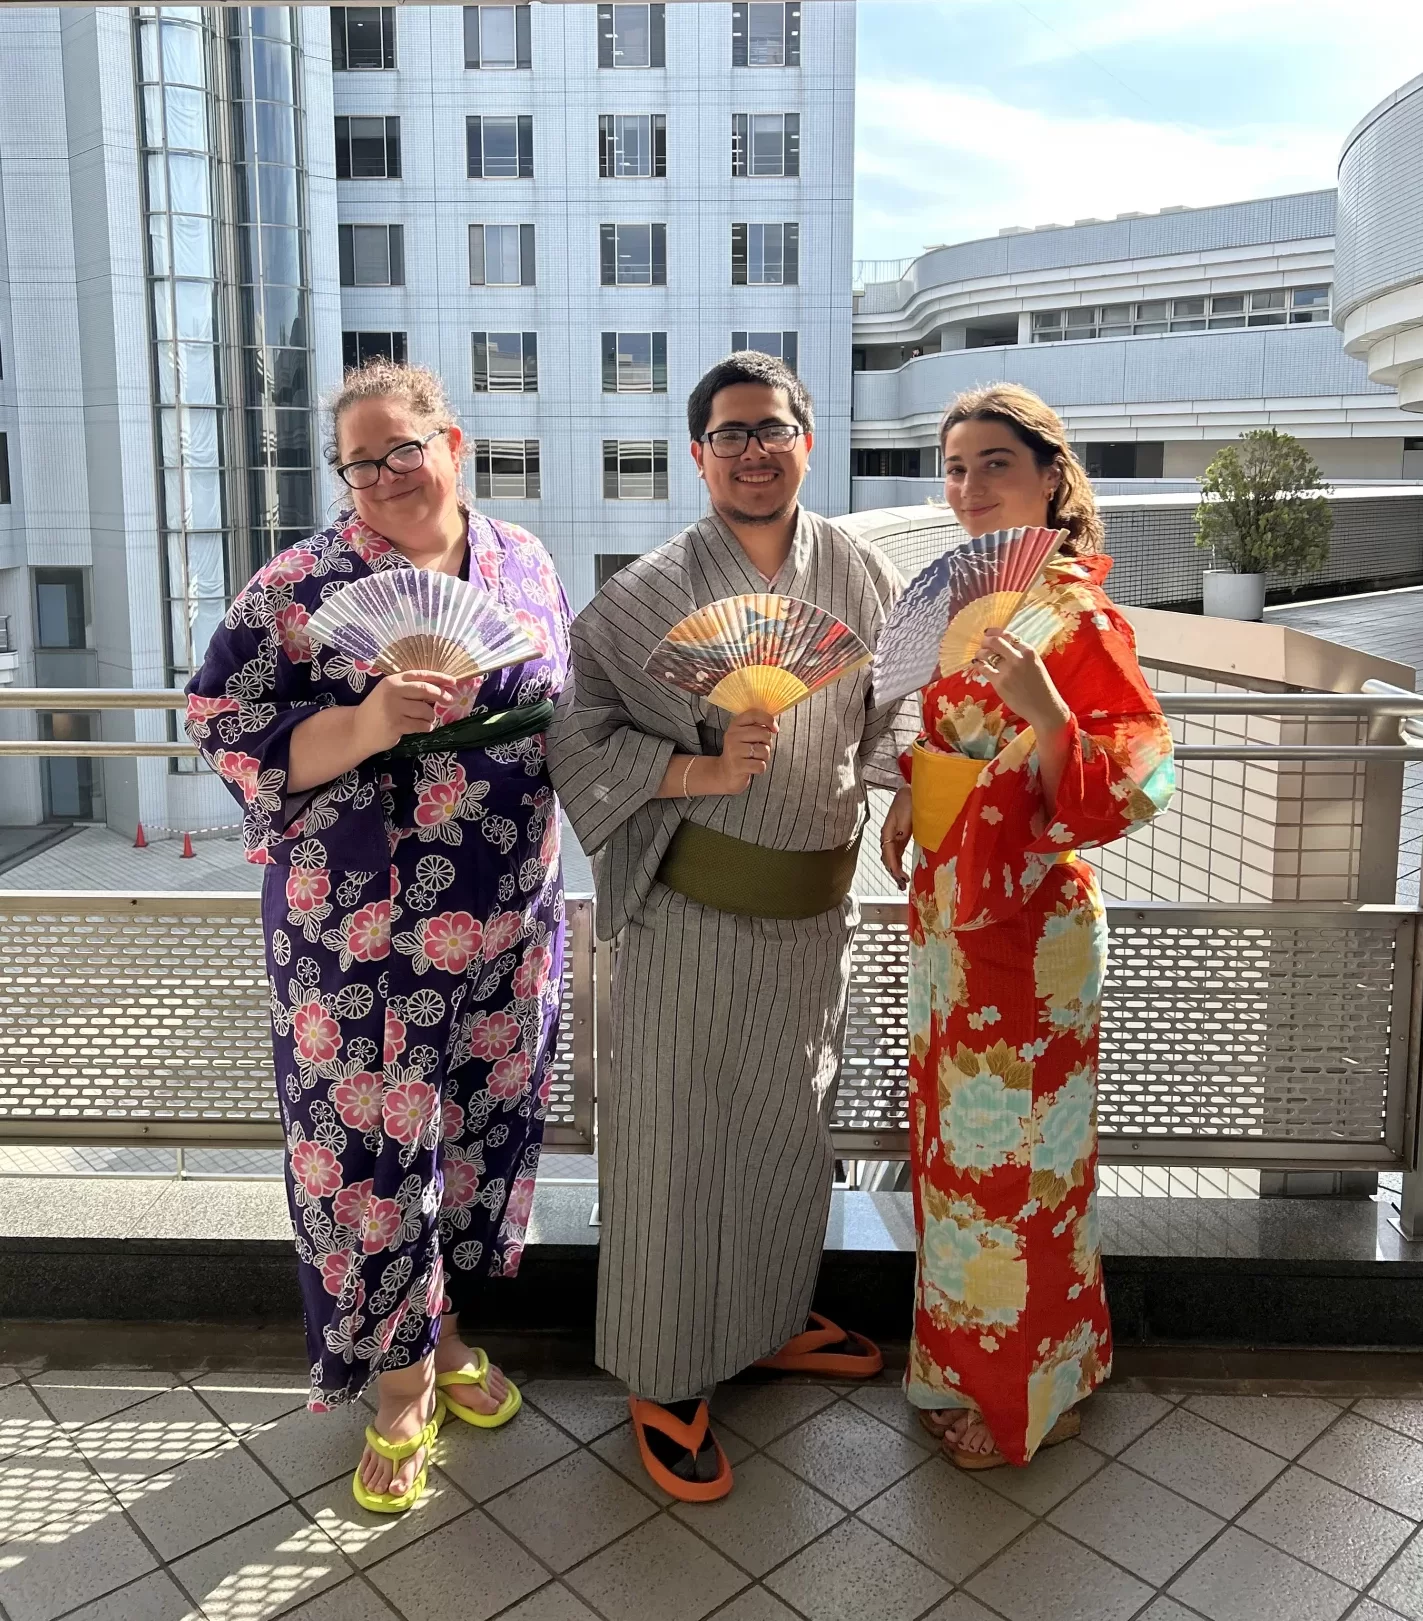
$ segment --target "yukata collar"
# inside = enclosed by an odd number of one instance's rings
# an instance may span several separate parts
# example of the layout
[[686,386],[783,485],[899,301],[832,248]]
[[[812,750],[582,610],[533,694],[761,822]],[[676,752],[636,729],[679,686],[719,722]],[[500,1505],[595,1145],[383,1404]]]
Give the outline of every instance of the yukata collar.
[[751,561],[735,535],[714,509],[710,508],[698,527],[727,573],[733,576],[739,574],[750,594],[788,593],[787,588],[804,573],[810,561],[814,543],[814,534],[805,508],[797,504],[795,529],[789,554],[774,580],[767,581]]
[[[386,537],[375,530],[350,509],[338,519],[337,539],[366,563],[374,572],[413,566],[403,553]],[[484,515],[466,508],[468,554],[471,570],[477,568],[479,577],[492,595],[499,597],[502,579],[503,545],[496,525]]]

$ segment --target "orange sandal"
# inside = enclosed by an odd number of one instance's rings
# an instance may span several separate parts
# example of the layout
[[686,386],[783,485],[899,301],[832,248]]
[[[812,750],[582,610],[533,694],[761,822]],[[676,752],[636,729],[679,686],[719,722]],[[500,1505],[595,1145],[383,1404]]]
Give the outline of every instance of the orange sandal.
[[[757,1367],[782,1371],[807,1373],[842,1379],[860,1379],[872,1377],[883,1369],[883,1357],[878,1347],[863,1335],[842,1329],[822,1314],[812,1311],[808,1319],[819,1326],[796,1335],[775,1353],[756,1362]],[[857,1344],[863,1348],[859,1354],[827,1351],[827,1347],[846,1342]]]
[[[968,1471],[982,1471],[1007,1466],[1008,1460],[996,1449],[987,1453],[977,1452],[957,1446],[945,1436],[942,1443],[943,1451],[958,1468]],[[1039,1444],[1039,1450],[1059,1445],[1079,1435],[1081,1426],[1080,1414],[1073,1408],[1061,1415]]]
[[[710,1502],[724,1497],[732,1490],[733,1480],[731,1465],[710,1427],[707,1403],[702,1399],[691,1424],[684,1423],[660,1404],[629,1395],[629,1408],[632,1425],[644,1468],[654,1483],[671,1496],[685,1502]],[[655,1431],[695,1458],[709,1436],[716,1450],[718,1473],[710,1482],[688,1480],[676,1474],[654,1452],[648,1438],[647,1430]]]

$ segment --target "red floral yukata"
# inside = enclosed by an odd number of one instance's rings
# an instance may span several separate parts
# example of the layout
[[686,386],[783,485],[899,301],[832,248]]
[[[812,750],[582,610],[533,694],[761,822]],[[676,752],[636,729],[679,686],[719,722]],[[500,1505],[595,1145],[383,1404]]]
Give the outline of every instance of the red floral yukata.
[[1112,1348],[1095,1209],[1098,1021],[1107,947],[1106,917],[1093,872],[1073,852],[1113,841],[1163,811],[1175,790],[1171,734],[1137,664],[1133,631],[1101,589],[1111,560],[1059,558],[1048,568],[1047,595],[1061,625],[1043,651],[1045,666],[1071,712],[1068,758],[1050,817],[1044,805],[1031,729],[1004,706],[985,676],[957,671],[923,690],[923,745],[985,760],[986,770],[938,852],[917,851],[910,887],[910,1129],[918,1251],[914,1328],[905,1392],[922,1409],[977,1408],[1008,1461],[1025,1465],[1059,1416],[1109,1376]]

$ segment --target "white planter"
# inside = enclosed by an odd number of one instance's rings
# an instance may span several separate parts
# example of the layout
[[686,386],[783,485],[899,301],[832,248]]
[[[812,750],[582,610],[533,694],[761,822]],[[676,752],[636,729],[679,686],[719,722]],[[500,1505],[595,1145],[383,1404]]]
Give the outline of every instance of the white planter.
[[1258,574],[1242,574],[1227,570],[1206,569],[1203,575],[1203,609],[1205,616],[1257,622],[1263,618],[1265,595],[1265,576]]

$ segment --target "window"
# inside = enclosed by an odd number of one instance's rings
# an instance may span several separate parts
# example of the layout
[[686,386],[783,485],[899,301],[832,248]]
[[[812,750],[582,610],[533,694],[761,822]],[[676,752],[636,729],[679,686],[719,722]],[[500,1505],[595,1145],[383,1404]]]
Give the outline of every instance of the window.
[[666,285],[666,224],[603,224],[600,228],[600,273],[602,285]]
[[8,447],[8,435],[0,432],[0,504],[10,504],[12,500]]
[[602,353],[602,388],[604,393],[667,393],[666,332],[604,332],[601,339]]
[[539,444],[537,440],[475,439],[474,444],[475,482],[475,499],[496,499],[531,500],[540,498],[540,467]]
[[1087,443],[1077,449],[1090,478],[1159,478],[1163,476],[1164,442]]
[[344,331],[342,335],[343,347],[343,367],[347,370],[356,369],[376,359],[384,359],[403,364],[407,358],[406,332],[400,331]]
[[469,227],[470,249],[470,283],[477,286],[534,286],[536,281],[535,230],[534,224],[514,225],[474,225]]
[[390,70],[395,68],[395,8],[391,6],[331,6],[330,13],[333,70],[340,71]]
[[85,599],[83,571],[75,568],[34,570],[36,622],[36,646],[42,649],[83,649],[85,645]]
[[614,575],[633,562],[637,561],[641,554],[594,554],[595,574],[595,591],[601,590]]
[[1270,289],[1247,293],[1220,294],[1032,312],[1032,342],[1040,342],[1241,328],[1245,327],[1324,322],[1329,321],[1331,289],[1328,284],[1288,289]]
[[404,286],[403,229],[402,225],[340,225],[338,229],[339,240],[340,284],[344,286]]
[[794,177],[799,176],[800,115],[795,113],[775,114],[733,114],[732,176],[757,178]]
[[800,5],[797,0],[787,3],[763,3],[759,0],[748,3],[735,3],[732,7],[733,67],[798,67],[800,63]]
[[668,440],[603,440],[603,497],[608,500],[668,500]]
[[665,4],[652,4],[600,4],[597,9],[598,45],[598,64],[600,68],[665,68]]
[[938,453],[936,447],[899,449],[864,449],[855,451],[854,476],[864,478],[933,478],[939,476]]
[[400,121],[398,117],[342,117],[335,118],[336,174],[339,179],[361,179],[370,178],[395,179],[401,177],[400,142]]
[[664,115],[604,115],[599,117],[599,172],[601,178],[666,178],[666,120]]
[[501,117],[470,116],[466,120],[467,146],[467,173],[469,178],[499,179],[510,178],[526,179],[533,177],[533,150],[532,117],[528,115]]
[[535,332],[476,332],[472,334],[473,362],[473,388],[475,393],[536,393],[538,389],[537,342]]
[[732,224],[732,285],[798,285],[799,228],[797,223],[767,224]]
[[752,350],[771,355],[784,361],[793,371],[798,367],[798,332],[793,330],[773,331],[734,330],[731,335],[733,352]]
[[469,5],[464,7],[465,65],[467,69],[498,70],[530,69],[532,65],[531,48],[531,7],[527,4],[514,5]]

